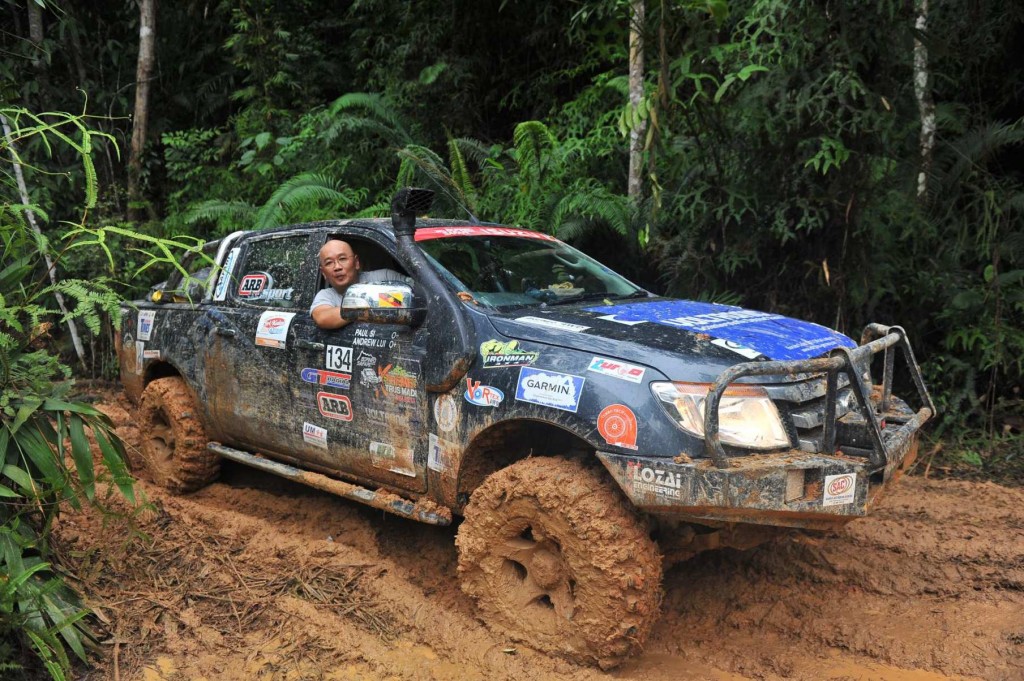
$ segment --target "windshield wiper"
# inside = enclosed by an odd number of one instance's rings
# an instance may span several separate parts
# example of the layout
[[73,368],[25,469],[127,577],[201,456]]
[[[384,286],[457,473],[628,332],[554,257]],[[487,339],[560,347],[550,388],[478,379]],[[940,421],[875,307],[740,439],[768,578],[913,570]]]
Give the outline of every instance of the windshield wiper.
[[603,292],[594,292],[586,293],[559,298],[551,301],[546,302],[546,306],[553,306],[579,302],[589,300],[602,300],[608,298],[619,297]]

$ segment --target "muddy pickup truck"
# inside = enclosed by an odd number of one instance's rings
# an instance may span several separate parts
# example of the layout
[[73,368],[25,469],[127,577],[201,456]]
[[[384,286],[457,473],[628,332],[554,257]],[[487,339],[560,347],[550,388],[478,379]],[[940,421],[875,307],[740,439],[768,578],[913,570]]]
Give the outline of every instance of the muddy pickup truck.
[[[408,518],[443,525],[462,515],[457,537],[459,576],[485,622],[503,636],[580,661],[611,667],[641,647],[659,611],[663,565],[718,546],[749,547],[779,528],[831,529],[869,513],[883,491],[915,457],[918,431],[935,411],[902,328],[868,325],[859,343],[824,327],[773,314],[724,305],[656,297],[554,237],[527,229],[423,218],[431,203],[431,191],[403,188],[394,199],[391,218],[326,221],[263,231],[240,231],[209,245],[146,298],[124,307],[119,349],[123,384],[139,409],[142,467],[154,481],[179,494],[195,490],[216,478],[222,459],[235,461]],[[313,297],[326,284],[318,266],[318,250],[333,238],[349,242],[364,272],[392,270],[396,279],[351,285],[338,311],[350,323],[338,330],[319,329],[309,314]],[[904,385],[913,406],[893,394],[893,384]]]

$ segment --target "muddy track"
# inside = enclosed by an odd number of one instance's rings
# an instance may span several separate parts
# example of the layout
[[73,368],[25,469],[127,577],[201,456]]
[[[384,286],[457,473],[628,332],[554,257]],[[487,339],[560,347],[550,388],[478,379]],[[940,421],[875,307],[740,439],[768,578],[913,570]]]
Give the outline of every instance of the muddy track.
[[[641,654],[610,673],[545,656],[492,633],[477,620],[471,603],[458,586],[455,528],[429,528],[245,469],[226,465],[219,481],[192,495],[176,498],[149,484],[139,483],[155,509],[137,516],[134,539],[125,525],[84,514],[65,514],[58,528],[58,539],[85,557],[77,573],[100,614],[104,655],[88,678],[164,680],[207,679],[742,679],[978,679],[1024,679],[1024,490],[985,484],[905,478],[871,518],[856,521],[838,533],[788,536],[748,552],[720,551],[701,555],[666,572],[663,611]],[[104,405],[130,444],[139,439],[122,399]]]

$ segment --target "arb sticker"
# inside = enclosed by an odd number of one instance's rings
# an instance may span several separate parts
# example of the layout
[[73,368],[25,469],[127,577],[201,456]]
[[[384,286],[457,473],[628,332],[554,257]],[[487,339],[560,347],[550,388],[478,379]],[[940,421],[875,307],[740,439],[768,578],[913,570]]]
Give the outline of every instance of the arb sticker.
[[267,287],[268,279],[268,275],[264,273],[256,273],[243,276],[240,282],[237,295],[244,298],[258,298],[263,291]]
[[500,405],[504,398],[504,393],[500,389],[486,385],[481,385],[481,382],[466,378],[467,389],[464,394],[466,401],[478,406],[491,407],[496,407]]
[[257,327],[255,339],[255,344],[259,346],[272,347],[282,349],[286,348],[287,333],[291,322],[296,313],[290,313],[275,311],[266,311],[261,314]]
[[598,431],[608,444],[625,448],[636,450],[637,428],[637,420],[632,410],[622,404],[613,404],[604,408],[599,415],[597,422]]
[[586,379],[577,376],[540,370],[529,367],[522,367],[520,373],[515,399],[519,401],[541,405],[571,412],[577,412],[581,392]]
[[853,503],[855,498],[856,484],[856,474],[845,474],[825,476],[824,483],[823,500],[822,505],[827,506],[842,505]]
[[323,392],[317,393],[317,402],[320,413],[325,417],[338,420],[349,421],[353,419],[350,399],[346,396]]

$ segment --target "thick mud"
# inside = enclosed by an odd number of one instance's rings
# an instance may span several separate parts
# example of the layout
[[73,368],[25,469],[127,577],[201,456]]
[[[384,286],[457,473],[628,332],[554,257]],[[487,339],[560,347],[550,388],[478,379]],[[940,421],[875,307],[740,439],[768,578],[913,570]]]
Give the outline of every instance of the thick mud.
[[[225,465],[221,480],[189,496],[173,496],[144,481],[138,487],[153,505],[127,521],[71,511],[61,516],[56,537],[76,565],[74,575],[99,615],[100,658],[85,678],[151,681],[285,679],[405,680],[665,679],[795,679],[936,681],[942,679],[1024,680],[1024,490],[991,484],[904,478],[874,514],[836,533],[788,536],[746,552],[727,550],[702,554],[667,571],[662,612],[641,653],[609,673],[542,654],[493,633],[477,619],[472,603],[459,588],[454,528],[434,528],[388,515],[243,468]],[[122,397],[104,404],[130,445],[140,438]]]

